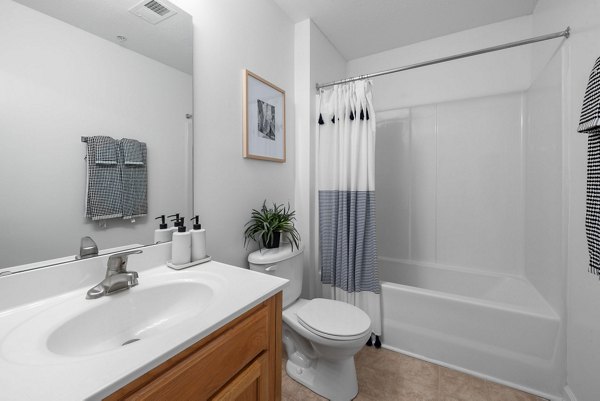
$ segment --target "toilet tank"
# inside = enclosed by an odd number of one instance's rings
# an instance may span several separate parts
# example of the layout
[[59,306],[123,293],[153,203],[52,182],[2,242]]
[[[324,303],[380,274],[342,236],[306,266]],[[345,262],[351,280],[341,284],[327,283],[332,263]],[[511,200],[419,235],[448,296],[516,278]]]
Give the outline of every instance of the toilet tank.
[[290,243],[284,243],[278,248],[257,250],[248,256],[249,265],[251,270],[284,278],[289,280],[288,284],[283,290],[283,308],[285,308],[299,298],[302,287],[303,273],[303,268],[302,257],[303,249],[302,245],[297,249],[292,250]]

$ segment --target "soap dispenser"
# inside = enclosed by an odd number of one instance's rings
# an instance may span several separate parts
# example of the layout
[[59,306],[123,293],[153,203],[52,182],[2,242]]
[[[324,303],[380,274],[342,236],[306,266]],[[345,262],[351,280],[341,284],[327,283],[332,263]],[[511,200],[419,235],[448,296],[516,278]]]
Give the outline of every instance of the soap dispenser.
[[186,232],[186,228],[183,224],[184,219],[182,216],[179,220],[180,224],[178,226],[177,232],[173,233],[172,244],[172,259],[171,263],[174,265],[181,265],[190,263],[191,259],[191,236],[190,232]]
[[206,230],[202,228],[200,223],[199,225],[199,216],[194,216],[196,217],[190,219],[195,221],[193,225],[193,229],[190,231],[191,235],[191,261],[195,262],[199,260],[207,258],[206,249]]
[[179,213],[175,213],[177,214],[167,216],[168,218],[172,217],[176,217],[170,221],[174,222],[174,223],[173,227],[170,228],[172,231],[174,233],[178,231],[178,227],[184,224],[180,223],[183,221],[180,219],[180,215]]
[[156,219],[161,219],[161,223],[159,225],[159,229],[154,230],[154,244],[162,243],[171,241],[173,232],[168,226],[165,221],[165,214],[155,218]]

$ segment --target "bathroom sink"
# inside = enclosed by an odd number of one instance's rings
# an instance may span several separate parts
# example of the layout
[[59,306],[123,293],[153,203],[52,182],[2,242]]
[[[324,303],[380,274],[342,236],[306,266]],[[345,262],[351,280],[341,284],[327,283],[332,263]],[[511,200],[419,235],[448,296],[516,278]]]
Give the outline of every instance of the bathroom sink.
[[214,275],[198,272],[163,271],[159,274],[145,274],[140,276],[140,284],[128,290],[93,300],[85,299],[85,291],[79,290],[56,298],[52,305],[33,314],[14,327],[0,342],[0,356],[9,361],[34,365],[56,364],[75,359],[82,360],[118,352],[132,352],[141,347],[152,347],[181,332],[184,327],[202,322],[202,318],[210,306],[218,305],[224,282]]
[[[107,298],[106,302],[90,308],[70,318],[49,334],[47,341],[48,350],[57,354],[73,356],[91,355],[112,350],[132,344],[168,330],[184,321],[198,315],[207,308],[213,295],[212,288],[202,283],[185,281],[166,284],[148,288],[138,288]],[[91,305],[94,301],[88,301]]]

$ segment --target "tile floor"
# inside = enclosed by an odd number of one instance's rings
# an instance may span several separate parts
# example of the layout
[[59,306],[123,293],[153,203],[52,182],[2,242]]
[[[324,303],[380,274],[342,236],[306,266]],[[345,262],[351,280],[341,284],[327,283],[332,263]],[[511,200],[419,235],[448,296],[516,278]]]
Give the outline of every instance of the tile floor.
[[[443,367],[382,348],[365,347],[355,356],[359,386],[359,392],[354,401],[544,401],[542,398]],[[289,377],[285,372],[285,358],[283,363],[282,392],[282,401],[321,401],[326,399],[312,392]]]

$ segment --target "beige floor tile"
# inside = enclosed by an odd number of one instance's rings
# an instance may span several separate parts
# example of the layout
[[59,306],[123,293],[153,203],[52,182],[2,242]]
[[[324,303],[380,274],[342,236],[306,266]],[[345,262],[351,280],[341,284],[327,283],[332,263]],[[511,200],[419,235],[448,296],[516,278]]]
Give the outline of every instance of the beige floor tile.
[[[398,357],[399,354],[386,350],[377,350],[375,351],[366,351],[357,362],[357,373],[359,384],[359,395],[365,399],[377,401],[437,401],[437,367],[421,364],[414,361],[403,359],[404,356]],[[378,356],[372,359],[373,355]]]
[[366,366],[374,370],[378,373],[389,378],[392,378],[397,381],[401,379],[437,389],[439,377],[438,366],[434,364],[414,358],[392,351],[385,349],[377,349],[373,347],[364,347],[357,356],[355,364],[359,367]]
[[355,362],[356,366],[375,366],[378,361],[378,355],[372,351],[373,347],[362,347],[364,348],[355,355]]
[[440,378],[439,391],[444,397],[454,399],[458,401],[482,401],[487,399],[488,388],[486,384],[485,380],[440,366]]
[[368,397],[363,394],[359,391],[359,392],[355,398],[354,397],[353,401],[379,401],[379,400],[371,398]]
[[[385,349],[378,350],[373,347],[364,347],[355,357],[359,388],[359,392],[354,401],[543,401],[543,399],[523,392],[490,382],[427,362]],[[282,367],[282,401],[326,401],[326,400],[290,378],[285,372],[285,358]]]
[[[388,353],[399,355],[401,358],[395,358],[400,375],[408,381],[420,384],[424,386],[437,389],[439,381],[439,368],[437,365],[388,350],[384,350]],[[391,363],[394,359],[390,358]]]
[[359,390],[359,394],[371,399],[378,400],[390,400],[397,399],[400,397],[399,382],[398,384],[399,378],[393,371],[378,369],[371,366],[361,364],[357,367],[357,371]]
[[368,399],[378,400],[397,399],[400,395],[397,384],[399,377],[396,371],[396,363],[390,363],[388,360],[385,364],[380,358],[381,354],[375,351],[374,347],[364,347],[357,355],[355,359],[359,388],[359,395]]
[[[401,401],[439,401],[439,393],[437,388],[433,387],[420,383],[406,380],[400,383],[400,397],[396,400]],[[395,399],[389,399],[389,401],[395,401]]]
[[491,382],[487,382],[488,394],[489,401],[543,401],[544,399],[540,397],[530,394],[511,388],[495,383]]

